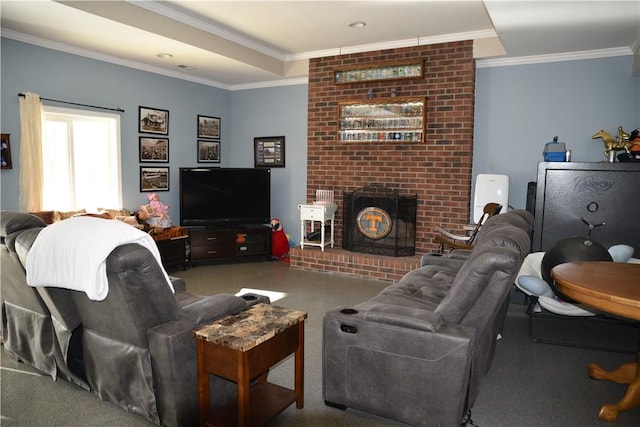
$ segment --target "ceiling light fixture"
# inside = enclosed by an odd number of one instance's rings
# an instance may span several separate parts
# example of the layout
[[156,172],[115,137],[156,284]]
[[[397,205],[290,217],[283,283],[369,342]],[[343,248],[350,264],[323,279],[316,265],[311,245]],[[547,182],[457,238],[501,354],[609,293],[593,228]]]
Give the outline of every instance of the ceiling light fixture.
[[168,53],[158,53],[156,56],[159,58],[164,59],[168,59],[173,58],[173,55]]
[[361,21],[357,21],[349,24],[350,27],[353,28],[362,28],[366,26],[367,25],[365,22]]

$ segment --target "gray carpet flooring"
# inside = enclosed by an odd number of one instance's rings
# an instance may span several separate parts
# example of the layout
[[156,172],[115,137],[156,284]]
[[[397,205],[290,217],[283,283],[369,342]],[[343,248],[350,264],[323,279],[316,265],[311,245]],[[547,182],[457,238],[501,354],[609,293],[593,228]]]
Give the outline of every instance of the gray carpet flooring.
[[[534,343],[528,338],[528,321],[521,295],[514,292],[502,338],[499,342],[491,369],[481,384],[480,394],[472,410],[471,420],[478,427],[527,426],[640,426],[640,407],[623,413],[614,424],[597,419],[600,404],[618,402],[627,387],[617,384],[592,380],[587,377],[587,365],[595,361],[607,370],[634,359],[633,354],[628,354]],[[322,315],[331,308],[354,305],[380,292],[389,283],[324,273],[293,270],[286,264],[278,261],[227,265],[204,265],[171,274],[185,278],[189,292],[197,294],[236,293],[244,289],[255,289],[278,293],[282,297],[272,304],[303,310],[308,313],[305,332],[305,407],[298,411],[293,404],[269,425],[276,426],[392,426],[400,424],[351,409],[344,411],[325,406],[322,400],[321,379]],[[12,360],[2,350],[0,379],[1,385],[0,426],[149,426],[153,425],[140,417],[126,413],[110,403],[101,401],[94,395],[61,380],[55,382],[34,372],[30,367]],[[540,323],[539,333],[552,338],[556,335],[597,342],[607,340],[608,345],[620,345],[632,350],[637,344],[637,332],[630,328],[604,328],[595,335],[590,324],[553,320]],[[269,376],[270,381],[289,387],[293,385],[293,357],[274,367]]]

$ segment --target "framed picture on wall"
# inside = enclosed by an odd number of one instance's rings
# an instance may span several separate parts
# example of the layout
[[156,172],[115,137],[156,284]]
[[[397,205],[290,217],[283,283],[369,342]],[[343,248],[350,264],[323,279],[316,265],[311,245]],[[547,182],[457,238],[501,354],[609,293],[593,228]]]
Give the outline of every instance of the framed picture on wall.
[[220,141],[197,140],[197,159],[198,163],[220,163],[221,156],[220,155]]
[[169,162],[169,138],[139,137],[139,150],[140,148],[139,156],[140,162]]
[[1,134],[0,138],[1,148],[1,169],[12,169],[12,162],[10,144],[10,134]]
[[140,191],[144,192],[147,191],[169,191],[169,167],[150,167],[140,166]]
[[285,167],[285,136],[278,136],[276,137],[262,137],[254,138],[254,163],[255,167],[265,167],[270,168],[281,167]]
[[139,133],[150,133],[168,135],[169,111],[160,109],[140,106],[139,109]]
[[197,138],[206,138],[219,139],[221,134],[221,125],[220,118],[216,117],[212,117],[201,115],[197,115],[198,119]]

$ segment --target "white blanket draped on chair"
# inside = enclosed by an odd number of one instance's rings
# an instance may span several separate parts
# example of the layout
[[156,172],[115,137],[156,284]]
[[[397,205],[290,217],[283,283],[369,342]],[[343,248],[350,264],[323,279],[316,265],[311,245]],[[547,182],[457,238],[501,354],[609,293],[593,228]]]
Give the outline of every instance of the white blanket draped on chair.
[[40,232],[27,256],[26,271],[27,283],[31,286],[44,286],[65,288],[85,292],[90,299],[100,301],[106,298],[109,290],[106,272],[106,258],[116,247],[129,243],[138,244],[148,249],[156,259],[164,274],[168,285],[174,291],[168,275],[162,266],[161,259],[156,243],[150,235],[120,221],[89,217],[75,217],[49,225]]

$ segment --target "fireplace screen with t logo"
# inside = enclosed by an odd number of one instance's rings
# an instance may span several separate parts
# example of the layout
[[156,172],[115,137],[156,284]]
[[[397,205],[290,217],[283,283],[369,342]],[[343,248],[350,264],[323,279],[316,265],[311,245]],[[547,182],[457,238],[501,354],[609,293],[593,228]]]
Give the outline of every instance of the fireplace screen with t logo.
[[413,256],[415,252],[417,195],[401,195],[396,191],[380,184],[373,184],[351,192],[345,192],[343,201],[344,211],[343,248],[349,251],[389,256]]

